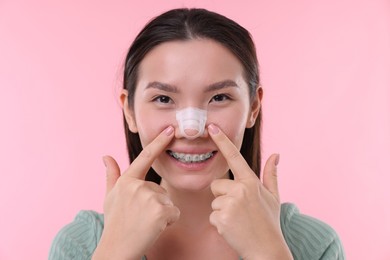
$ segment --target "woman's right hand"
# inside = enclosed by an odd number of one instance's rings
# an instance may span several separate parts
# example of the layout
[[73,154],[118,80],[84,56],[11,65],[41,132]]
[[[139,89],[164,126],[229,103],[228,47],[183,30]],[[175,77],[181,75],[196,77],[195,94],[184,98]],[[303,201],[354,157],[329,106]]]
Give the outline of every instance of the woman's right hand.
[[104,229],[99,243],[94,254],[93,259],[130,259],[139,260],[147,250],[156,240],[165,228],[178,220],[180,213],[179,209],[173,205],[165,189],[156,183],[145,181],[145,177],[154,160],[161,154],[172,139],[174,128],[170,126],[157,136],[151,143],[147,145],[126,171],[121,176],[119,166],[112,157],[106,155],[103,159],[107,168],[107,182],[106,195],[104,205]]

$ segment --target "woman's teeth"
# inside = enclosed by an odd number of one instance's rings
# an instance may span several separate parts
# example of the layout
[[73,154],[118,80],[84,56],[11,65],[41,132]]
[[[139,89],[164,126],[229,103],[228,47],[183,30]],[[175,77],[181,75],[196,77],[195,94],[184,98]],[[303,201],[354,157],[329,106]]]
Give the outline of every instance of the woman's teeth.
[[196,163],[205,161],[213,156],[214,154],[215,153],[211,152],[203,154],[193,154],[177,153],[172,151],[168,151],[168,154],[174,158],[182,162],[187,163]]

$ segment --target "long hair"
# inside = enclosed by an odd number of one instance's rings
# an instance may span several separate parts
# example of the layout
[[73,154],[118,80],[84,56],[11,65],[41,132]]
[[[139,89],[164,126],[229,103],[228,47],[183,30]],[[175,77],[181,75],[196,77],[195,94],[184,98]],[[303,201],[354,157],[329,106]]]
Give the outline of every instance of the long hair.
[[[139,65],[148,52],[161,43],[180,40],[184,41],[194,39],[211,39],[221,44],[231,51],[239,60],[243,66],[244,70],[244,77],[249,88],[250,102],[254,100],[256,91],[260,84],[258,63],[255,46],[249,32],[244,28],[232,20],[219,14],[203,9],[187,9],[183,8],[170,10],[152,19],[140,32],[135,39],[130,47],[126,57],[124,71],[123,88],[128,91],[128,105],[133,108],[134,104],[134,95],[136,89]],[[245,130],[243,141],[240,151],[243,156],[256,175],[260,177],[261,157],[260,141],[261,115],[261,109],[253,127]],[[128,153],[130,162],[134,160],[143,149],[140,140],[138,133],[133,133],[129,130],[124,114],[123,117]],[[145,179],[152,182],[160,183],[161,177],[150,167]],[[233,179],[232,173],[230,172],[230,178]]]

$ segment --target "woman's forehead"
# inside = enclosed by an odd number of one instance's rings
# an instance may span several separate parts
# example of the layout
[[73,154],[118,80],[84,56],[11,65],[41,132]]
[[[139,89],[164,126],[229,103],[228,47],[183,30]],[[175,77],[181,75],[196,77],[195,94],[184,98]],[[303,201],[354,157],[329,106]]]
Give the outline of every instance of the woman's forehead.
[[151,50],[144,58],[140,64],[139,71],[139,80],[145,80],[150,82],[157,81],[164,81],[171,84],[177,84],[184,81],[197,81],[197,83],[210,84],[217,81],[228,80],[240,80],[243,76],[243,67],[241,63],[232,52],[222,45],[212,40],[206,39],[193,39],[195,40],[177,41],[172,41],[160,44]]

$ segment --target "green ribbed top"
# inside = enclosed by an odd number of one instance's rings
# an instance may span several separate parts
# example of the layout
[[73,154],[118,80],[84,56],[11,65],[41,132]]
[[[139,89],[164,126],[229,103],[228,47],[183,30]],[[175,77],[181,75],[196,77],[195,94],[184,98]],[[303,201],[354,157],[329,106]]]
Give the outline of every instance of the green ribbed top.
[[[300,213],[298,209],[294,204],[284,202],[281,206],[281,227],[284,237],[295,260],[341,260],[345,259],[343,248],[340,240],[336,232],[328,225],[321,221],[306,215]],[[62,228],[53,240],[49,255],[49,260],[82,260],[91,259],[99,241],[104,227],[104,219],[103,215],[93,211],[80,211],[75,218],[74,221]]]

